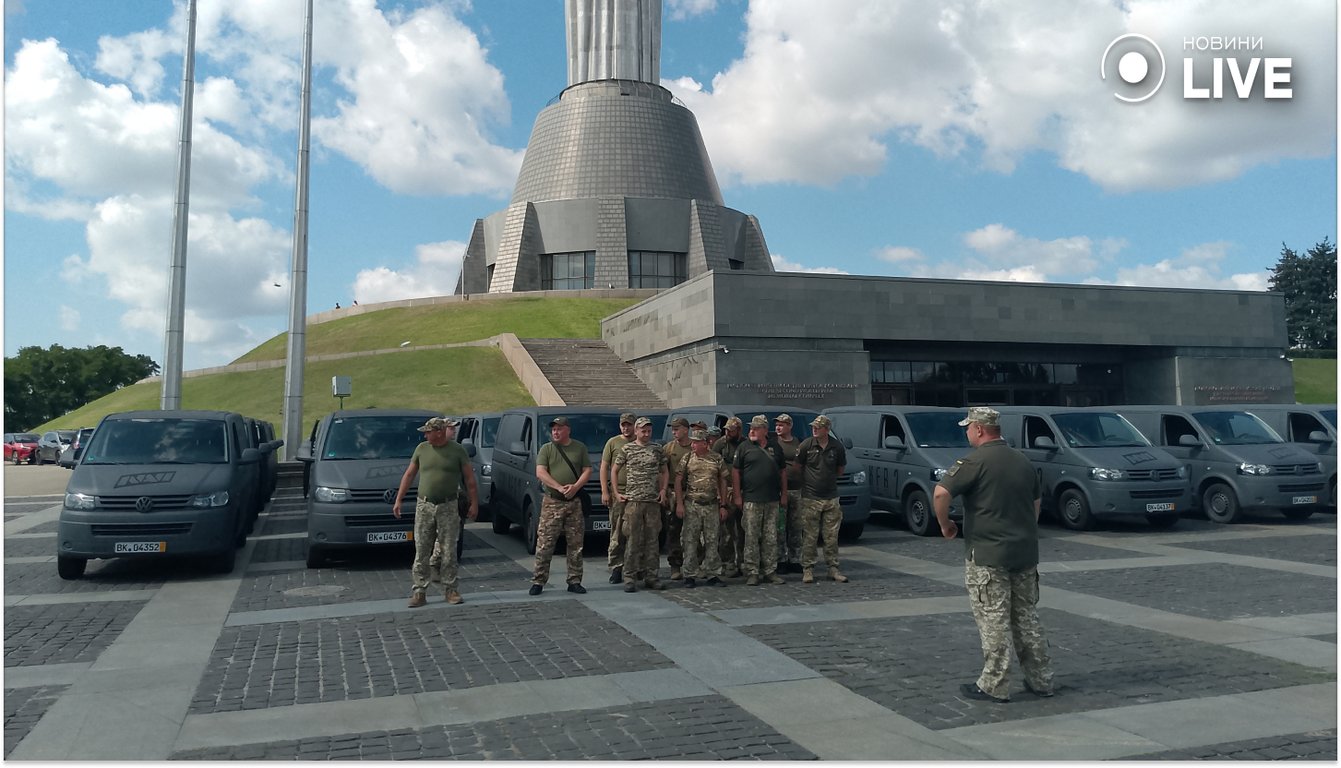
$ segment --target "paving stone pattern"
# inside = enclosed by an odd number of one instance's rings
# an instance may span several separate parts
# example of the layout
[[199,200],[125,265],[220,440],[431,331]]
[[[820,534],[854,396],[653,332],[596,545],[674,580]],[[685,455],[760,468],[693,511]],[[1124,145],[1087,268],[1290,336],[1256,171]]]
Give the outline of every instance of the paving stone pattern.
[[530,604],[482,605],[356,617],[223,628],[190,708],[191,713],[219,712],[459,689],[527,680],[555,679],[667,668],[672,663],[634,635],[571,600]]
[[[888,543],[878,542],[882,551],[946,565],[962,566],[965,560],[965,545],[962,538],[951,543],[939,537],[917,537],[906,534]],[[1046,562],[1097,560],[1147,556],[1143,553],[1112,547],[1090,545],[1073,541],[1068,537],[1042,537],[1040,541],[1040,562]]]
[[173,759],[226,760],[294,759],[303,760],[359,759],[366,760],[435,759],[482,760],[616,760],[667,759],[681,761],[748,759],[777,761],[816,758],[724,697],[710,696],[573,712],[550,713],[468,724],[392,731],[380,731],[244,746],[197,750],[175,753]]
[[63,580],[58,575],[55,563],[28,563],[8,564],[4,565],[4,592],[8,595],[68,594],[157,588],[168,580],[179,581],[207,576],[198,563],[174,559],[161,561],[114,559],[110,560],[90,560],[83,578],[72,581]]
[[1172,546],[1184,548],[1239,555],[1243,555],[1332,566],[1337,565],[1337,543],[1335,538],[1323,536],[1281,536],[1217,541],[1181,542]]
[[32,538],[9,538],[5,540],[3,553],[5,558],[20,557],[45,556],[56,556],[58,547],[55,536],[44,536]]
[[304,513],[300,514],[271,515],[266,518],[263,525],[258,526],[257,534],[265,536],[280,534],[307,533],[307,517]]
[[109,602],[22,606],[10,606],[5,609],[4,632],[5,667],[94,661],[100,652],[106,649],[144,606],[142,601],[115,601]]
[[959,684],[975,681],[981,669],[981,649],[972,616],[962,613],[839,622],[754,626],[743,628],[748,634],[861,695],[930,728],[939,729],[1149,703],[1205,697],[1329,681],[1335,677],[1286,662],[1279,662],[1251,653],[1044,609],[1040,613],[1052,650],[1057,696],[1043,700],[1024,691],[1017,661],[1012,663],[1012,702],[1005,705],[966,700],[959,693]]
[[259,563],[305,561],[307,550],[307,542],[305,538],[298,537],[290,538],[257,540],[250,559],[250,563]]
[[[801,582],[801,574],[783,574],[788,583],[781,585],[746,586],[744,577],[727,578],[728,587],[723,588],[700,585],[692,589],[683,588],[678,582],[668,582],[668,589],[661,596],[699,612],[710,612],[729,609],[777,606],[798,606],[840,602],[850,602],[958,595],[964,593],[961,587],[850,560],[840,567],[851,580],[847,583],[836,583],[827,578],[827,568],[821,564],[815,568],[816,583],[807,585]],[[661,575],[667,575],[664,567]]]
[[59,520],[51,520],[28,529],[22,532],[27,534],[36,533],[49,533],[54,534],[58,532]]
[[[1046,585],[1193,616],[1222,620],[1252,617],[1268,617],[1337,611],[1335,579],[1226,564],[1205,564],[1082,572],[1050,573],[1043,579]],[[1234,584],[1234,589],[1224,589],[1225,584]]]
[[10,754],[17,745],[30,731],[47,710],[65,690],[67,686],[42,686],[4,690],[4,757],[8,758]]
[[1191,749],[1152,753],[1125,758],[1129,760],[1244,760],[1261,761],[1294,759],[1336,761],[1338,757],[1337,729],[1330,729],[1212,745]]

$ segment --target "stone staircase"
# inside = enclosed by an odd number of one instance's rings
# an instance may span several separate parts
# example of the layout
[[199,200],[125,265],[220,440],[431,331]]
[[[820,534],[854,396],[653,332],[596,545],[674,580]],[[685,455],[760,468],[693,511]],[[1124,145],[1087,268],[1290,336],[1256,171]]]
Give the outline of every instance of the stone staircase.
[[596,339],[520,339],[521,343],[561,398],[569,405],[598,405],[633,409],[663,409],[667,407],[603,341]]

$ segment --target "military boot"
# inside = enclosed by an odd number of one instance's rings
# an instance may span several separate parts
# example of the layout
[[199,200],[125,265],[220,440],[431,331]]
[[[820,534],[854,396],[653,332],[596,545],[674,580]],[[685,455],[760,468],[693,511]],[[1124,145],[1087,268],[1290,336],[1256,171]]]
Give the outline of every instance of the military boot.
[[849,581],[848,577],[841,573],[841,571],[835,566],[831,566],[829,569],[829,578],[835,582],[844,583]]
[[746,584],[748,586],[758,586],[760,582],[759,576],[753,574],[747,577]]
[[804,567],[803,570],[802,582],[808,584],[814,584],[813,568],[809,567]]

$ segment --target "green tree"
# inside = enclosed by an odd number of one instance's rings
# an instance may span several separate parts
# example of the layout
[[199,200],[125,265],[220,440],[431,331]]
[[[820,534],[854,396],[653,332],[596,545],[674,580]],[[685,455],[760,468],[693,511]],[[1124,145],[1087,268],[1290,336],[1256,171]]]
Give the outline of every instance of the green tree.
[[58,345],[53,345],[48,349],[33,346],[21,348],[15,357],[4,359],[4,402],[5,424],[7,430],[29,429],[141,379],[158,373],[159,365],[145,355],[129,355],[119,347],[100,346],[68,349]]
[[1291,346],[1297,348],[1335,351],[1337,347],[1337,252],[1336,245],[1325,238],[1302,255],[1282,243],[1281,257],[1269,278],[1269,287],[1284,294],[1287,329]]

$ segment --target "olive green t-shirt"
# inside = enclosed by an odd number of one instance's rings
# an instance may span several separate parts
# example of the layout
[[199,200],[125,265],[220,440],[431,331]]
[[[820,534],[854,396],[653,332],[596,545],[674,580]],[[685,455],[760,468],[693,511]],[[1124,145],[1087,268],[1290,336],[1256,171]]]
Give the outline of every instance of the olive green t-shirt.
[[678,475],[680,466],[685,456],[693,452],[691,445],[680,445],[676,440],[672,440],[663,445],[663,451],[667,457],[668,465],[670,471],[669,488],[674,489],[676,484],[676,476]]
[[[614,459],[624,444],[628,443],[629,439],[620,434],[612,437],[607,441],[602,452],[601,465],[601,471],[608,476],[609,468]],[[616,469],[616,487],[611,490],[622,492],[625,486],[627,475],[625,467],[621,466]]]
[[962,497],[964,504],[964,534],[967,558],[979,565],[1021,570],[1037,565],[1039,561],[1037,523],[1033,502],[1041,497],[1038,474],[1028,458],[999,439],[984,443],[952,466],[938,484],[953,495]]
[[437,448],[426,441],[417,446],[410,460],[412,464],[418,466],[418,497],[432,503],[439,504],[455,499],[459,490],[465,472],[472,471],[470,459],[465,449],[458,443],[451,441]]
[[[576,440],[571,440],[567,446],[561,446],[551,441],[541,447],[536,460],[537,466],[546,467],[551,477],[562,486],[575,483],[583,469],[591,466],[588,451],[584,444]],[[556,498],[563,498],[560,494],[552,489],[545,488],[547,494]],[[560,452],[567,457],[567,462],[560,456]],[[571,462],[572,468],[568,467]]]
[[779,437],[776,441],[783,451],[786,467],[788,487],[789,491],[801,491],[803,478],[801,472],[795,465],[795,460],[799,450],[800,440],[793,436],[790,440],[784,441]]
[[840,468],[846,465],[845,446],[830,434],[826,448],[822,447],[813,436],[801,441],[795,461],[801,464],[803,476],[803,497],[819,499],[838,498],[837,483]]
[[780,498],[782,472],[784,468],[783,459],[780,447],[762,447],[751,441],[746,441],[736,450],[734,468],[740,471],[742,501],[758,503],[778,502]]

